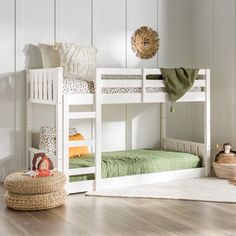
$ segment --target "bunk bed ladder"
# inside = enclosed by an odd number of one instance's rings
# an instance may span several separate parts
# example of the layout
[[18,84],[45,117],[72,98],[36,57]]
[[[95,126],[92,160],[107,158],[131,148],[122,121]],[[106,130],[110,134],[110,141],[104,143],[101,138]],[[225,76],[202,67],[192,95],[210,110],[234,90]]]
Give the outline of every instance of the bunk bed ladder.
[[[97,116],[96,111],[84,112],[70,112],[69,109],[70,105],[69,104],[68,98],[65,94],[64,99],[64,150],[64,156],[63,161],[64,159],[63,167],[63,171],[66,175],[68,178],[68,182],[70,176],[81,175],[91,174],[95,174],[95,167],[89,167],[77,168],[69,169],[69,148],[72,147],[86,146],[91,147],[91,150],[94,150],[93,147],[96,146],[96,138],[95,140],[93,136],[89,139],[72,141],[69,140],[69,124],[70,120],[75,120],[88,119],[95,120],[96,123]],[[96,133],[96,129],[95,127],[95,131]],[[96,154],[96,150],[95,148],[95,152]]]
[[[67,192],[71,192],[69,188],[69,177],[72,176],[78,175],[95,174],[95,179],[93,188],[98,189],[100,184],[101,176],[101,112],[100,83],[97,78],[96,83],[96,92],[94,97],[95,103],[92,107],[93,107],[93,111],[87,112],[70,112],[70,95],[64,95],[63,105],[64,119],[64,125],[63,123],[64,131],[64,135],[63,139],[64,144],[63,157],[63,171],[66,175],[68,179],[67,183]],[[69,169],[69,147],[77,147],[79,146],[86,146],[91,147],[91,150],[95,151],[95,167],[89,167],[77,168]],[[95,124],[95,138],[91,136],[91,139],[88,139],[76,141],[69,141],[69,126],[70,120],[76,120],[85,119],[91,119],[95,122],[91,122],[91,124]],[[95,145],[95,149],[93,148]],[[86,189],[83,191],[87,191]]]

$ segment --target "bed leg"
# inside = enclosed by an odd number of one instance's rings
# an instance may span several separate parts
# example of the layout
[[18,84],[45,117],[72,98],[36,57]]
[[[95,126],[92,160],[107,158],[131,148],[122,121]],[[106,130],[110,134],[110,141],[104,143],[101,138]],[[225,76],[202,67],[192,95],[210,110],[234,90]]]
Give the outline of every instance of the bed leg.
[[102,123],[101,116],[101,108],[102,110],[101,103],[101,77],[102,75],[98,68],[97,70],[96,73],[96,84],[95,89],[96,87],[95,98],[95,106],[96,112],[95,131],[96,144],[95,147],[95,190],[97,190],[101,188],[101,160],[101,121]]
[[206,79],[205,77],[206,83],[205,101],[204,106],[204,138],[205,150],[204,161],[204,165],[206,169],[206,175],[209,176],[210,174],[210,164],[211,166],[210,157],[210,118],[210,71],[208,68],[206,71]]
[[166,139],[166,105],[165,103],[161,103],[160,106],[160,136],[161,148],[166,148],[165,137]]
[[29,71],[27,71],[26,74],[26,116],[25,139],[26,150],[25,151],[26,157],[25,164],[25,168],[27,171],[30,167],[30,153],[29,149],[32,145],[32,103],[29,101],[30,97],[30,84]]

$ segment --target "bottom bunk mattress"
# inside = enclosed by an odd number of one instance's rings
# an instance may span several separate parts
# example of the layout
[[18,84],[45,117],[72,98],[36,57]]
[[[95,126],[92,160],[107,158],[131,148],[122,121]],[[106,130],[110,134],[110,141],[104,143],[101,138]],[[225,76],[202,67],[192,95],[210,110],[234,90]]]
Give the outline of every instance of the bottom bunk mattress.
[[[102,153],[102,178],[106,178],[124,176],[142,174],[158,172],[165,171],[171,171],[176,170],[196,168],[201,166],[201,162],[199,157],[195,155],[188,153],[169,151],[161,150],[139,149],[137,150],[120,151],[110,152],[106,152]],[[69,165],[70,169],[76,168],[91,167],[95,166],[95,161],[94,154],[90,154],[83,157],[77,157],[70,159]],[[89,180],[94,179],[94,174],[87,174],[89,175],[75,176],[70,176],[70,182],[85,180]]]

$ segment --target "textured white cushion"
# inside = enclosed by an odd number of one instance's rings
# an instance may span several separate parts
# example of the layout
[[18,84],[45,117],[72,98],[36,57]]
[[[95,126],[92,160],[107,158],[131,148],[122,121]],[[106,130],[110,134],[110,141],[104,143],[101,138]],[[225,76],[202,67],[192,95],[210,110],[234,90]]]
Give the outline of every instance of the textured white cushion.
[[[54,128],[52,128],[44,124],[40,127],[40,134],[39,149],[45,152],[45,153],[49,153],[55,155],[56,155],[56,129]],[[77,134],[77,132],[76,128],[70,128],[69,131],[69,135],[73,135]]]
[[60,56],[59,51],[55,49],[53,45],[51,45],[43,44],[39,43],[40,53],[41,51],[41,56],[42,60],[43,68],[51,68],[60,67]]
[[61,65],[64,69],[64,77],[71,78],[76,78],[88,80],[95,80],[96,70],[96,50],[94,47],[86,46],[81,46],[75,43],[59,43],[58,46],[60,54],[61,64]]
[[46,153],[50,153],[54,155],[56,155],[56,129],[54,128],[49,127],[45,125],[42,125],[40,129],[40,136],[39,149],[43,150]]

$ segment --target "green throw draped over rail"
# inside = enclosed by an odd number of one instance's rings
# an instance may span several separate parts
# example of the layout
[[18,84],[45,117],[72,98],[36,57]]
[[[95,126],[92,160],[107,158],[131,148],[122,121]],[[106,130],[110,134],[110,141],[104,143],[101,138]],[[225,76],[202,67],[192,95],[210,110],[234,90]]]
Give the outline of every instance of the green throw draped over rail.
[[197,79],[199,69],[195,69],[177,68],[160,68],[164,82],[172,104],[178,100],[180,98],[193,86],[195,79]]

